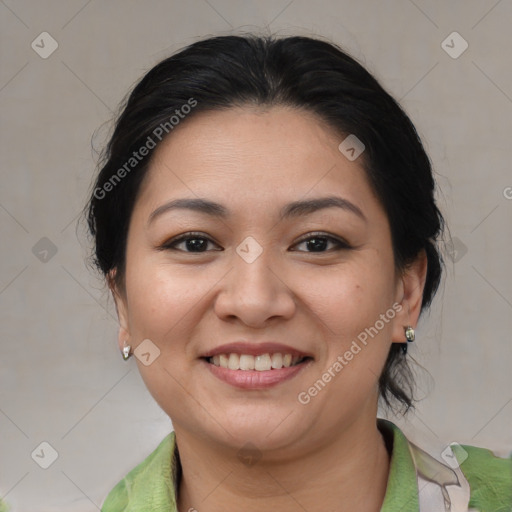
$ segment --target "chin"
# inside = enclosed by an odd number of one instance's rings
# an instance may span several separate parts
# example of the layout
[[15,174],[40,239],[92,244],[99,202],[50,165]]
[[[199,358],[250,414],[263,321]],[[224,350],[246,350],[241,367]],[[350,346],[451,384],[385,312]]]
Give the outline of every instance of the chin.
[[302,432],[297,429],[295,424],[288,423],[282,420],[286,417],[286,413],[282,418],[260,416],[259,418],[255,420],[237,422],[232,420],[221,424],[225,425],[225,430],[219,427],[216,433],[222,437],[219,441],[236,449],[240,449],[249,444],[260,450],[278,450],[283,449],[299,440],[302,436]]

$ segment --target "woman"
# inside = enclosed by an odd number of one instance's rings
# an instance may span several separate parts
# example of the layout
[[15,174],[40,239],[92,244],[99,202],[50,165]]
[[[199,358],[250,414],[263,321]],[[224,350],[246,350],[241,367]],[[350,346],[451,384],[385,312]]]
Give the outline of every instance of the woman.
[[404,413],[413,406],[413,385],[407,359],[407,343],[414,340],[419,314],[429,306],[440,281],[442,262],[436,243],[442,233],[443,219],[434,201],[435,186],[429,161],[410,119],[362,66],[331,43],[304,37],[273,38],[227,36],[201,40],[152,68],[134,89],[124,107],[106,151],[88,208],[88,222],[95,241],[95,258],[114,296],[119,318],[119,346],[125,360],[133,355],[150,393],[172,420],[174,431],[109,493],[102,511],[297,511],[354,510],[369,511],[510,510],[512,501],[512,463],[478,447],[460,446],[429,454],[409,442],[394,424],[376,417],[379,397],[390,409],[400,405]]

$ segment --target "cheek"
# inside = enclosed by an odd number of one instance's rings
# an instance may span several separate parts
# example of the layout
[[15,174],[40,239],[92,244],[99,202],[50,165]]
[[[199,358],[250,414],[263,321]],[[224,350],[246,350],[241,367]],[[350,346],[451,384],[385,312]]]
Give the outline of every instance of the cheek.
[[[208,280],[194,279],[182,272],[171,271],[171,267],[146,263],[141,259],[133,259],[138,262],[130,267],[127,261],[126,282],[127,294],[129,298],[129,325],[134,348],[145,339],[151,340],[159,349],[159,356],[149,365],[144,365],[140,360],[136,359],[139,372],[148,390],[163,410],[174,417],[180,418],[181,412],[188,413],[193,417],[188,394],[183,392],[183,385],[188,375],[183,371],[187,364],[188,341],[197,324],[197,313],[201,314],[202,300],[205,295],[205,289]],[[193,389],[187,384],[187,389]]]
[[335,271],[328,269],[323,274],[318,273],[303,283],[301,294],[311,310],[320,318],[329,329],[331,337],[337,335],[342,340],[346,341],[347,337],[356,335],[367,327],[374,324],[376,320],[392,306],[393,292],[392,272],[377,261],[361,261],[341,267]]
[[207,285],[204,279],[194,279],[185,272],[180,272],[163,263],[155,264],[141,258],[131,266],[127,264],[126,282],[127,294],[129,298],[129,320],[131,332],[137,339],[150,338],[163,348],[164,339],[168,336],[172,338],[179,338],[178,334],[184,324],[188,313],[195,308],[199,308]]
[[[371,265],[355,265],[313,280],[303,289],[309,300],[309,309],[314,312],[316,326],[323,330],[325,343],[318,369],[317,378],[327,377],[330,382],[315,403],[319,415],[349,416],[356,413],[362,402],[377,392],[377,382],[389,351],[393,321],[396,312],[393,308],[393,285],[388,268],[384,269],[376,263]],[[324,406],[328,403],[338,403],[336,410]],[[310,389],[316,394],[316,380],[312,380]]]

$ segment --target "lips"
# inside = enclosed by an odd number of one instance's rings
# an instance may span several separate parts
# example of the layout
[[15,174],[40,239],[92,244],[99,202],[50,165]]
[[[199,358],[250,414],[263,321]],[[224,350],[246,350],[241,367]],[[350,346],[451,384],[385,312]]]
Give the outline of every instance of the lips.
[[235,387],[247,390],[260,390],[272,387],[289,380],[309,367],[314,360],[311,354],[287,345],[271,342],[254,343],[242,342],[236,342],[219,346],[206,352],[200,358],[212,374],[219,379]]

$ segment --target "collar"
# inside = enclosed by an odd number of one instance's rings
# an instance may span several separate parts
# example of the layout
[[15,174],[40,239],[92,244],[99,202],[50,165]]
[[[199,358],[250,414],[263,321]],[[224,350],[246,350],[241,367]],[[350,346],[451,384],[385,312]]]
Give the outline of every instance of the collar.
[[411,512],[419,512],[418,487],[415,464],[409,448],[409,442],[400,429],[393,422],[379,418],[377,420],[377,426],[390,448],[390,465],[386,492],[382,507],[380,512],[393,512],[400,510]]

